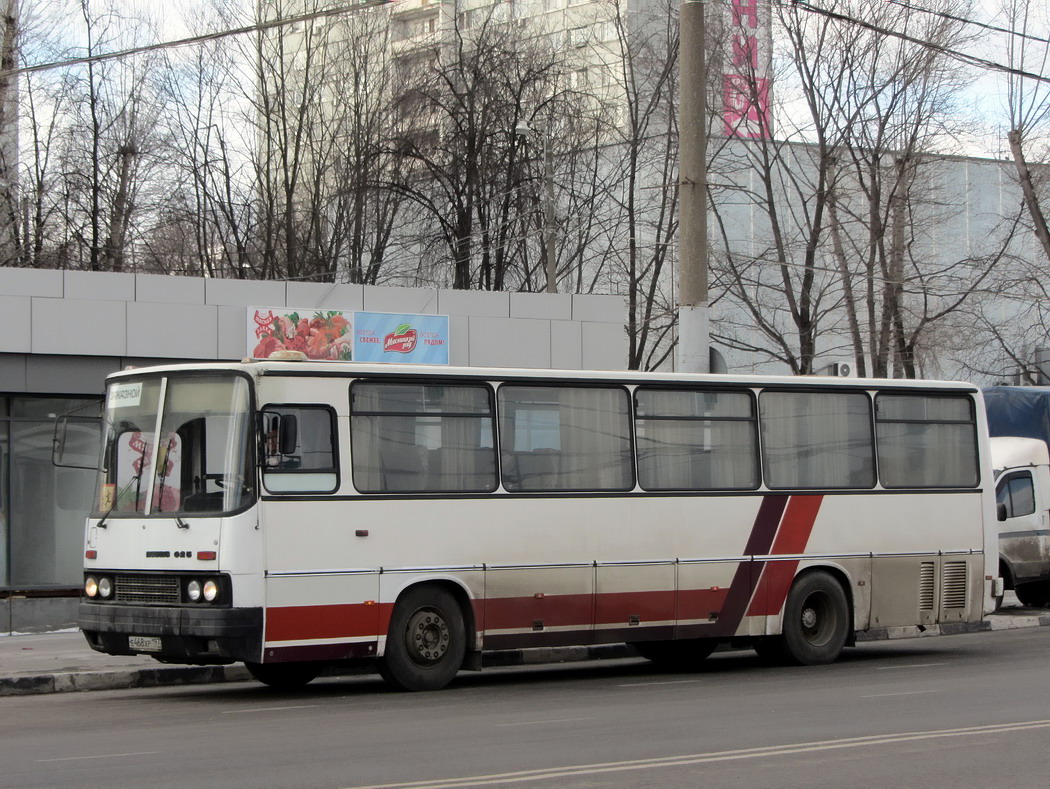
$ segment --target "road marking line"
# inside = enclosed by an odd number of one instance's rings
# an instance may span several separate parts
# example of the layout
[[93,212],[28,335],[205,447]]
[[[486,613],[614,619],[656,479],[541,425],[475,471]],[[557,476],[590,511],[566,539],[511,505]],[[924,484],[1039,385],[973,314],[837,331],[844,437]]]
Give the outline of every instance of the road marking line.
[[618,687],[624,688],[658,686],[665,685],[686,684],[702,682],[701,680],[695,679],[689,679],[687,680],[663,681],[644,682],[640,683],[620,684]]
[[940,690],[919,690],[921,691],[898,692],[877,694],[865,695],[861,696],[861,698],[876,698],[896,696],[901,696],[925,694],[936,693],[943,692]]
[[977,736],[1035,729],[1050,729],[1050,720],[1033,721],[939,730],[865,736],[861,737],[706,753],[615,762],[610,762],[484,775],[426,782],[409,782],[347,787],[347,789],[457,789],[563,778],[577,776],[671,767],[691,766],[699,764],[759,758],[869,746],[874,746],[943,738]]
[[239,714],[263,712],[280,711],[315,708],[321,705],[294,705],[290,706],[273,707],[257,708],[252,708],[237,710],[225,710],[222,714]]
[[78,760],[128,758],[130,757],[159,754],[160,752],[153,751],[151,752],[141,752],[114,754],[93,755],[72,757],[66,757],[43,759],[36,760],[37,763],[62,762]]
[[907,665],[878,667],[875,669],[879,671],[886,670],[893,670],[928,667],[937,667],[947,665],[944,661],[939,663],[913,664]]
[[579,718],[554,719],[508,723],[495,724],[496,727],[513,727],[518,726],[541,725],[586,721],[596,719],[593,717],[577,717]]

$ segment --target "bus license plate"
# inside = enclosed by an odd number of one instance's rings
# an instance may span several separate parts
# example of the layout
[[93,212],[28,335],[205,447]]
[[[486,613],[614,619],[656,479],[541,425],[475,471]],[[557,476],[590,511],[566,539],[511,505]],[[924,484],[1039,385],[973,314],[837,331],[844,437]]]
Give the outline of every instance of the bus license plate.
[[156,637],[128,636],[128,645],[130,649],[135,649],[145,651],[160,651],[162,647],[161,638]]

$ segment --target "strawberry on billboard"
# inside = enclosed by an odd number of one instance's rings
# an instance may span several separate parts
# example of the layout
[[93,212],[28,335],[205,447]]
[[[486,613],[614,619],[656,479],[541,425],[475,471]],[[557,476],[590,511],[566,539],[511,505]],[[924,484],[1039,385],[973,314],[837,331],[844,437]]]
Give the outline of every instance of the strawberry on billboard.
[[447,316],[358,312],[354,314],[354,361],[366,362],[413,363],[447,365],[449,361],[449,321]]

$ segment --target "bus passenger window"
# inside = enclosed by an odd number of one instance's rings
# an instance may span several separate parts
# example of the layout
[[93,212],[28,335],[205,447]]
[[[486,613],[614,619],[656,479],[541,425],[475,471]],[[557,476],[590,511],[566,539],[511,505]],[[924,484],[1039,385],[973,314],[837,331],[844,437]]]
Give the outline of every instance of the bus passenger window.
[[338,488],[338,475],[334,413],[330,408],[318,406],[270,405],[263,408],[260,417],[260,458],[263,468],[263,484],[269,493],[329,493]]
[[882,393],[875,400],[880,478],[883,486],[890,488],[971,487],[978,484],[977,435],[972,398],[949,395],[902,395]]
[[353,478],[356,489],[365,493],[398,492],[412,493],[463,492],[492,492],[496,486],[493,407],[490,389],[484,385],[449,385],[442,383],[405,383],[358,381],[351,388],[351,441]]
[[757,427],[752,394],[745,392],[664,390],[641,387],[635,392],[639,477],[640,486],[646,490],[749,490],[759,486]]
[[504,487],[513,491],[557,491],[630,490],[634,485],[630,424],[630,412],[627,391],[621,387],[522,386],[505,384],[499,390],[501,460]]
[[870,399],[864,392],[805,391],[801,392],[767,390],[761,393],[759,401],[763,456],[767,486],[772,489],[835,489],[852,488],[869,489],[875,486],[874,446]]

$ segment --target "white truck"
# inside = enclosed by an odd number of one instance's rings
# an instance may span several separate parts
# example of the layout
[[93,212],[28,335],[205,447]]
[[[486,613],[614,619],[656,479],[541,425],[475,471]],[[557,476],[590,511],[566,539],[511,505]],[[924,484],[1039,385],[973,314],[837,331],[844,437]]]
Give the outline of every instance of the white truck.
[[991,442],[991,456],[996,478],[996,495],[999,532],[1000,573],[1008,590],[1012,588],[1022,605],[1042,607],[1050,604],[1050,452],[1044,440],[1022,437],[992,437]]

